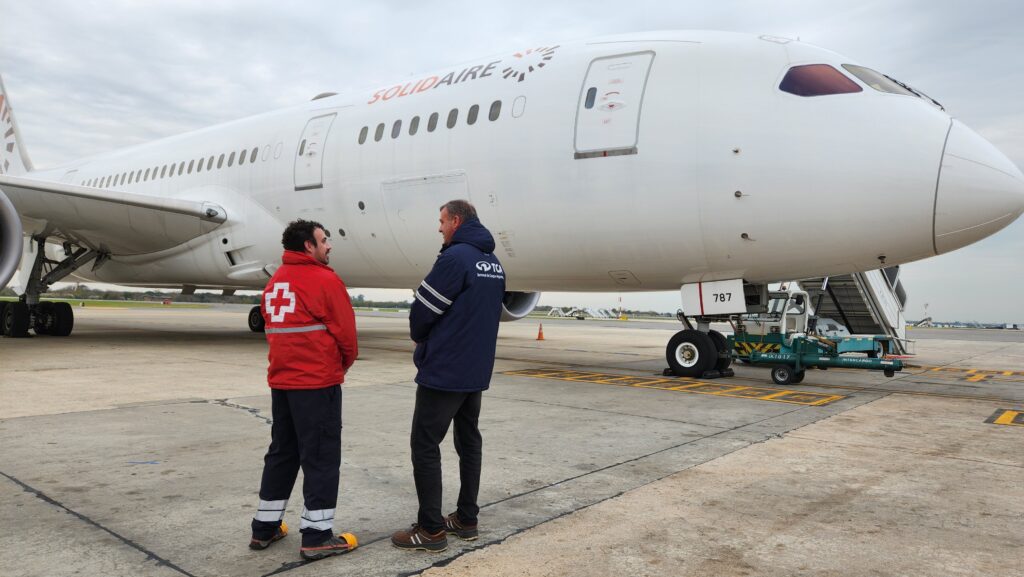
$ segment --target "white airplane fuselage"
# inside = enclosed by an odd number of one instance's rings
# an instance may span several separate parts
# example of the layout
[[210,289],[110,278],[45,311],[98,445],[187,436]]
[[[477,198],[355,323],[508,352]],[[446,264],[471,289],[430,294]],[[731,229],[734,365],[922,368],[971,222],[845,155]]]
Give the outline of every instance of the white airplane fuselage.
[[[828,64],[839,70],[851,60],[811,46],[739,34],[672,32],[605,38],[483,59],[376,88],[316,99],[303,105],[36,172],[28,177],[155,196],[215,202],[227,211],[226,223],[172,250],[113,256],[99,267],[77,270],[79,278],[127,285],[262,288],[281,255],[280,234],[287,222],[299,217],[322,222],[332,234],[331,266],[353,287],[409,288],[417,285],[432,265],[442,240],[437,231],[438,206],[449,199],[469,198],[495,237],[511,291],[573,290],[578,291],[674,290],[689,282],[730,279],[760,282],[862,271],[917,260],[965,246],[1006,226],[1024,211],[1023,176],[1004,156],[942,110],[922,98],[878,91],[862,83],[861,92],[807,97],[780,91],[780,81],[793,65]],[[25,218],[26,235],[45,231],[44,220]],[[501,102],[495,121],[489,118],[494,102]],[[473,105],[479,107],[473,125],[467,122]]]

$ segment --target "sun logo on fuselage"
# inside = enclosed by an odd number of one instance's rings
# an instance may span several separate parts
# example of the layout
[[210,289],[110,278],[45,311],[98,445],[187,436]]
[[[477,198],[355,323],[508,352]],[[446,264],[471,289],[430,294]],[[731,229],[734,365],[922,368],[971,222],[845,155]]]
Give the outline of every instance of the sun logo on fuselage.
[[550,47],[544,47],[529,49],[522,52],[518,52],[513,55],[515,59],[514,64],[503,69],[503,78],[521,82],[526,78],[526,75],[546,66],[548,62],[552,59],[555,51],[560,46],[556,46]]

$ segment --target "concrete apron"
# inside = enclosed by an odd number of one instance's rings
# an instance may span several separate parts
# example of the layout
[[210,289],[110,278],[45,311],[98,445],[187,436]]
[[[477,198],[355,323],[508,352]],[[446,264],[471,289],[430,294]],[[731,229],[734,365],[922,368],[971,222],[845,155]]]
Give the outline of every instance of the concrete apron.
[[[525,575],[722,574],[778,575],[973,574],[1020,566],[1021,533],[1020,428],[984,424],[993,402],[886,395],[888,391],[836,391],[847,397],[822,408],[668,391],[497,375],[484,403],[485,464],[481,493],[482,539],[467,544],[452,537],[450,550],[439,555],[393,550],[387,535],[415,520],[416,505],[407,449],[414,390],[402,319],[359,319],[363,352],[345,391],[342,476],[336,530],[357,532],[364,547],[348,556],[309,564],[299,563],[297,534],[260,553],[246,549],[263,454],[269,441],[269,396],[261,383],[266,347],[257,336],[217,327],[223,317],[190,312],[188,318],[119,313],[81,314],[75,341],[0,342],[0,391],[5,392],[0,429],[0,511],[12,528],[0,546],[0,567],[14,575],[94,574],[173,575],[397,575],[451,562],[430,572]],[[630,335],[631,354],[614,357],[618,330],[599,335],[545,330],[561,353],[538,347],[519,327],[504,330],[497,371],[530,367],[574,349],[577,362],[649,375],[662,363],[639,330]],[[449,439],[444,445],[446,511],[453,509],[458,488],[457,461]],[[296,530],[302,506],[300,475],[285,518]],[[143,321],[159,332],[125,328]],[[853,376],[828,373],[839,385]],[[11,351],[20,351],[17,366],[9,362]]]

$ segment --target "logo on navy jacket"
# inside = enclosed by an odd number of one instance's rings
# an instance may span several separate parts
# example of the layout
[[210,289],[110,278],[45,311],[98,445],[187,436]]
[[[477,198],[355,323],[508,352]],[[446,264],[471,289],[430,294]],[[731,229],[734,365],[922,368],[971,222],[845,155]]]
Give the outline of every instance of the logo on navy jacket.
[[500,264],[483,261],[478,261],[474,267],[478,270],[477,277],[482,278],[504,280],[503,270]]

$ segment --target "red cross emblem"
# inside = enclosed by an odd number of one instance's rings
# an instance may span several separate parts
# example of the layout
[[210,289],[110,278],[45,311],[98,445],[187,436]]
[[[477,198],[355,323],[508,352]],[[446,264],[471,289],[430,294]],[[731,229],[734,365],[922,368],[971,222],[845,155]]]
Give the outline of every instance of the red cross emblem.
[[289,283],[275,283],[273,290],[265,295],[265,308],[271,317],[271,322],[283,322],[287,313],[294,312],[296,303],[295,294],[289,290]]

